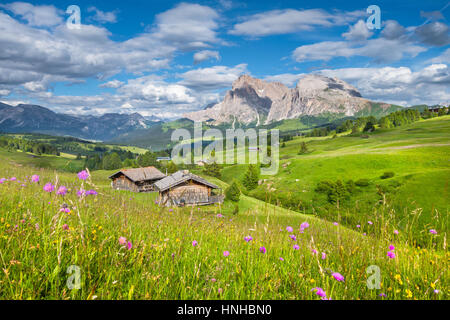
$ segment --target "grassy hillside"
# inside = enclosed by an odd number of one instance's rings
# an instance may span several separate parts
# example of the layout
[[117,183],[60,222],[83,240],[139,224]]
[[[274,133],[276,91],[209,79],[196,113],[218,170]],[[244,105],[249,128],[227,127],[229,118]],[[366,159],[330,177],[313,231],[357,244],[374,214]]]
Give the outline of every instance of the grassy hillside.
[[[449,208],[448,195],[448,184],[450,176],[450,117],[446,116],[422,121],[409,125],[393,129],[379,129],[370,134],[342,135],[337,137],[305,138],[297,138],[286,143],[286,147],[280,149],[280,170],[276,176],[261,177],[267,181],[249,194],[262,199],[272,198],[273,202],[287,200],[301,205],[297,209],[304,213],[315,214],[333,221],[339,215],[344,216],[347,225],[354,226],[372,215],[371,208],[378,206],[383,200],[389,202],[396,211],[398,227],[405,228],[412,211],[419,209],[421,213],[416,222],[419,233],[426,227],[436,226],[436,215],[447,217]],[[358,186],[346,202],[330,204],[326,195],[314,191],[320,181],[356,181],[367,178],[368,186]],[[242,179],[247,169],[247,165],[234,165],[223,169],[222,176],[224,181],[230,181],[234,178]],[[297,155],[302,142],[306,142],[309,150],[306,154]],[[380,178],[386,172],[394,172],[394,177],[386,179]],[[448,229],[448,219],[441,219],[441,228]],[[360,211],[366,212],[369,216],[362,217]]]
[[63,154],[62,152],[60,156],[50,155],[37,155],[29,153],[18,151],[12,151],[0,148],[0,158],[7,163],[12,166],[32,166],[37,169],[42,168],[54,169],[71,172],[78,172],[83,168],[84,160],[76,160],[74,156],[70,154]]
[[[221,206],[170,209],[157,207],[154,203],[155,194],[136,194],[111,190],[107,177],[110,172],[96,171],[88,181],[80,181],[75,174],[12,166],[6,161],[0,161],[0,174],[7,179],[0,182],[0,261],[3,271],[0,275],[0,299],[320,299],[318,288],[324,291],[327,299],[446,299],[448,295],[448,272],[445,261],[450,257],[442,246],[443,230],[439,230],[437,235],[429,234],[429,242],[424,249],[411,247],[407,233],[395,234],[388,207],[378,211],[373,224],[354,230],[273,206],[248,197],[241,199],[242,213],[236,216],[229,215]],[[381,271],[381,289],[368,289],[366,268],[371,265],[377,265]],[[95,189],[99,194],[79,197],[75,193],[80,189]],[[75,283],[71,266],[80,272],[79,289],[67,286]],[[66,195],[57,195],[56,191],[62,184],[69,189]],[[43,190],[43,186],[50,182],[57,187],[50,193]],[[32,174],[40,175],[39,183],[29,181]],[[389,250],[395,253],[395,257],[386,255]],[[308,220],[309,226],[299,227]],[[225,187],[224,183],[211,179]],[[246,241],[248,235],[253,239]]]

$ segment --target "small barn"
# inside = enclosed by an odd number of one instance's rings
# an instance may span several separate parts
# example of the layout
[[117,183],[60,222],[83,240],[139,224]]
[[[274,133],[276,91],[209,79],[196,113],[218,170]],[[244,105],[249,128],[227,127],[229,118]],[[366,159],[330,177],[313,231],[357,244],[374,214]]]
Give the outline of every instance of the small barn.
[[213,194],[213,190],[219,190],[219,187],[198,176],[193,174],[186,170],[181,170],[155,183],[155,187],[159,192],[159,198],[158,203],[163,206],[174,206],[197,205],[208,205],[216,203],[222,203],[224,199],[223,195]]
[[154,183],[166,177],[167,176],[151,165],[150,167],[127,169],[123,169],[108,177],[112,180],[111,185],[113,189],[120,190],[126,190],[136,192],[150,192],[155,191]]

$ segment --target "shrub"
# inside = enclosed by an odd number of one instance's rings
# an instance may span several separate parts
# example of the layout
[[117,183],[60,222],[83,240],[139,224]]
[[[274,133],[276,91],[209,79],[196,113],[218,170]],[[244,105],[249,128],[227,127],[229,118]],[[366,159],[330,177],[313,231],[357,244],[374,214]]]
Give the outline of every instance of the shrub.
[[306,143],[304,142],[302,142],[300,148],[300,149],[298,153],[298,155],[304,154],[308,152],[308,148]]
[[365,187],[369,185],[369,180],[367,179],[360,179],[356,181],[355,184],[360,187]]
[[225,190],[225,194],[226,198],[227,199],[233,202],[239,202],[240,198],[241,192],[239,188],[238,183],[235,181],[233,181],[231,185]]
[[340,179],[335,182],[331,181],[320,181],[316,187],[315,191],[319,193],[326,194],[328,199],[328,202],[333,204],[338,202],[338,200],[341,204],[344,200],[348,200],[351,194],[353,194],[356,190],[355,184],[353,180],[349,180],[344,184]]
[[237,215],[239,212],[239,207],[238,203],[236,203],[233,210],[232,214],[235,215]]
[[384,179],[388,179],[394,177],[395,173],[393,172],[386,172],[379,178]]
[[210,163],[212,164],[205,163],[203,172],[207,175],[218,178],[219,180],[221,177],[221,168],[216,162]]
[[257,167],[253,165],[249,165],[248,169],[244,176],[242,183],[245,187],[246,189],[250,191],[254,189],[258,186],[259,174],[258,168]]

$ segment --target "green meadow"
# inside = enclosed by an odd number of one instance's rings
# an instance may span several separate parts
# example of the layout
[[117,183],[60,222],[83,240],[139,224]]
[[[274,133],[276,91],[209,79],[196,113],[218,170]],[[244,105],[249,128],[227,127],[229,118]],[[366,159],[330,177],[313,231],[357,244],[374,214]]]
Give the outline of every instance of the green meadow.
[[[257,189],[250,192],[249,196],[255,196],[261,199],[276,198],[276,194],[292,195],[295,200],[303,206],[298,211],[309,214],[314,214],[330,220],[336,219],[338,215],[344,216],[346,225],[352,227],[371,217],[374,208],[382,202],[388,202],[396,211],[396,218],[399,229],[406,226],[412,211],[416,211],[418,216],[415,226],[419,236],[423,228],[432,227],[436,216],[442,216],[440,227],[447,231],[449,205],[448,184],[450,176],[450,115],[421,121],[405,126],[392,129],[377,129],[374,133],[352,135],[348,134],[316,138],[297,137],[285,143],[285,147],[280,148],[280,169],[277,175],[260,178],[265,180]],[[314,191],[320,181],[345,181],[352,180],[356,182],[361,179],[367,179],[367,186],[357,186],[355,192],[345,202],[332,204],[328,203],[326,196]],[[230,181],[234,178],[242,180],[247,169],[246,165],[226,166],[222,172],[223,181]],[[298,155],[301,142],[307,142],[308,152]],[[387,179],[380,178],[386,172],[393,172],[394,176]]]
[[[435,300],[448,299],[449,287],[447,235],[448,231],[448,197],[450,122],[448,116],[419,122],[395,129],[379,130],[367,135],[314,138],[296,138],[281,148],[280,172],[274,176],[261,177],[261,186],[240,196],[238,214],[234,212],[235,204],[227,201],[222,205],[179,208],[161,208],[155,204],[156,193],[140,194],[111,190],[108,177],[114,171],[93,171],[87,180],[80,180],[76,174],[63,171],[64,162],[78,160],[51,156],[51,166],[42,168],[27,154],[0,150],[0,284],[0,299],[311,299],[396,299],[414,299]],[[368,179],[368,184],[357,188],[346,202],[330,204],[324,195],[314,191],[319,181],[351,180]],[[247,169],[244,165],[224,167],[221,179],[205,177],[225,190],[233,179],[242,179]],[[305,205],[293,209],[271,200],[273,196],[290,194]],[[298,155],[300,143],[307,142],[309,152]],[[96,195],[76,195],[79,190],[95,190]],[[386,179],[379,178],[386,172],[394,172],[394,176]],[[60,186],[65,186],[68,190],[57,195]],[[39,175],[39,182],[32,182],[32,175]],[[54,186],[53,191],[43,187],[49,183]],[[379,270],[379,283],[374,271]]]

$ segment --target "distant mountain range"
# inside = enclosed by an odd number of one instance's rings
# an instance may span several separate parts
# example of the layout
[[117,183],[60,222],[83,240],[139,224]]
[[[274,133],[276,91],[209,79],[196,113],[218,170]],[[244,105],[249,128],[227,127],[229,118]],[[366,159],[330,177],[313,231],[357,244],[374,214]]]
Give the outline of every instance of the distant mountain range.
[[372,115],[381,116],[397,110],[402,107],[384,103],[375,103],[363,98],[358,90],[340,79],[310,74],[300,79],[295,88],[290,88],[279,82],[268,82],[245,75],[238,78],[233,84],[231,90],[227,92],[223,101],[214,105],[209,105],[203,110],[187,114],[183,116],[194,121],[206,121],[214,125],[220,125],[225,123],[249,125],[265,125],[275,122],[290,119],[295,119],[305,116],[318,116],[330,114],[340,115],[342,117],[366,115]]
[[39,133],[63,136],[70,136],[90,140],[106,141],[149,148],[156,150],[169,147],[172,129],[183,128],[193,131],[193,121],[203,121],[205,126],[223,129],[233,127],[253,127],[278,128],[282,131],[306,130],[351,118],[371,115],[380,117],[401,109],[401,106],[378,102],[373,102],[362,97],[358,90],[344,81],[319,75],[307,75],[299,80],[295,88],[290,88],[279,82],[269,82],[244,75],[236,80],[221,102],[208,105],[202,110],[190,113],[175,121],[165,122],[154,116],[144,117],[138,113],[128,114],[109,113],[99,116],[78,116],[56,113],[42,106],[21,104],[14,107],[0,102],[0,132],[11,133]]
[[144,117],[138,113],[128,114],[108,113],[101,116],[78,116],[56,113],[46,108],[35,105],[29,105],[21,104],[17,106],[11,106],[0,102],[0,132],[15,133],[41,133],[53,135],[65,136],[66,135],[91,140],[99,140],[101,141],[110,140],[125,133],[140,129],[144,129],[149,127],[160,120],[155,117]]

